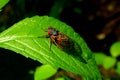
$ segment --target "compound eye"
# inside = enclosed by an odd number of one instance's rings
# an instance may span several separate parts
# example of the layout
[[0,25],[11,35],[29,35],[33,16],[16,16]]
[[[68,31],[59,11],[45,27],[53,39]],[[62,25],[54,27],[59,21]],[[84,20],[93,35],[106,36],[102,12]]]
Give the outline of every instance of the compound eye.
[[50,33],[52,32],[48,31],[48,35],[52,34]]

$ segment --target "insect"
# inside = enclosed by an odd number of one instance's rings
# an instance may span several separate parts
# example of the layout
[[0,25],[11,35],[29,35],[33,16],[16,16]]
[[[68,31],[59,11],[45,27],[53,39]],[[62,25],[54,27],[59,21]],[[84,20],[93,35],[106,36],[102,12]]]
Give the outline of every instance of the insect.
[[47,30],[47,34],[45,36],[46,38],[50,38],[50,49],[51,51],[52,42],[54,44],[59,48],[64,51],[70,51],[68,50],[72,49],[73,45],[74,47],[74,42],[66,35],[62,33],[56,29],[50,26]]
[[[87,62],[81,57],[81,55],[82,51],[80,46],[73,40],[69,37],[56,29],[50,26],[49,28],[48,26],[47,33],[44,37],[49,38],[50,38],[50,51],[51,49],[52,44],[54,44],[59,48],[64,51],[72,55],[74,56],[72,57],[75,57],[79,59],[81,61],[85,63]],[[40,36],[39,38],[41,38]]]

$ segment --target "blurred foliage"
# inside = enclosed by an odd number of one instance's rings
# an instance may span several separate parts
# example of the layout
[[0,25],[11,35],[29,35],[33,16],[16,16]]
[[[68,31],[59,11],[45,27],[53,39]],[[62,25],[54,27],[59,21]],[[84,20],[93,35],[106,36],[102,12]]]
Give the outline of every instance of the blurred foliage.
[[118,62],[117,63],[116,71],[119,75],[120,73],[120,61]]
[[43,65],[37,68],[35,73],[34,76],[34,80],[45,80],[54,75],[57,71],[57,69],[54,69],[52,66],[48,65]]
[[119,57],[120,55],[120,41],[113,43],[111,47],[110,48],[110,52],[113,57]]
[[0,0],[0,9],[6,5],[9,1],[10,0]]
[[[27,18],[26,18],[15,24],[8,29],[7,29],[0,34],[0,47],[3,48],[11,50],[24,56],[31,59],[36,60],[43,64],[50,64],[50,65],[55,67],[56,68],[60,68],[71,72],[75,74],[81,75],[84,80],[89,79],[101,79],[101,75],[96,64],[94,57],[90,49],[89,49],[84,41],[79,34],[76,33],[71,27],[60,21],[52,17],[44,16],[33,16],[35,17]],[[66,48],[63,50],[67,50],[68,51],[63,51],[53,45],[50,52],[48,47],[49,43],[49,40],[45,38],[44,39],[45,32],[43,31],[44,27],[45,29],[49,27],[50,25],[68,36],[74,41],[71,49]],[[39,38],[38,38],[39,36],[44,36]],[[42,79],[40,78],[39,78],[37,79]],[[71,34],[72,33],[74,34]]]
[[[15,23],[25,18],[26,17],[30,17],[36,15],[48,15],[57,18],[70,25],[75,29],[75,31],[79,33],[86,41],[88,45],[91,49],[93,52],[98,52],[97,55],[97,62],[103,75],[104,79],[119,80],[120,78],[120,64],[119,66],[120,57],[119,52],[120,48],[118,47],[115,49],[116,48],[115,43],[120,40],[120,1],[118,0],[10,0],[10,2],[5,6],[4,7],[0,13],[0,32],[1,32]],[[109,63],[109,60],[113,60],[113,65],[108,69],[104,68],[103,65],[104,61],[102,60],[106,57],[109,57],[113,59],[107,59]],[[73,79],[78,80],[80,80],[80,77],[77,76],[63,71],[58,71],[58,73],[61,73],[68,76]],[[5,59],[6,55],[3,60],[3,63],[6,64],[1,66],[5,67],[4,66],[8,69],[10,69],[5,65],[7,65],[14,68],[15,64],[10,64],[8,65],[4,59]],[[1,50],[1,54],[8,53],[12,53],[12,52],[4,50]],[[19,72],[19,77],[23,76],[23,73],[25,73],[25,72],[21,72],[21,74]],[[17,68],[21,71],[21,67],[15,67]],[[12,78],[12,79],[8,77],[10,79],[8,80],[16,80]],[[14,70],[13,73],[17,74],[18,75]],[[23,80],[24,80],[25,75],[22,79]],[[7,59],[7,61],[11,61],[9,60]],[[12,71],[6,70],[10,72]],[[14,57],[11,58],[14,59]],[[118,45],[119,47],[119,44],[117,44]],[[115,58],[115,63],[114,61]],[[1,79],[4,80],[6,79]],[[96,57],[96,53],[95,54]],[[101,54],[102,52],[102,56]],[[113,58],[114,56],[114,60]]]

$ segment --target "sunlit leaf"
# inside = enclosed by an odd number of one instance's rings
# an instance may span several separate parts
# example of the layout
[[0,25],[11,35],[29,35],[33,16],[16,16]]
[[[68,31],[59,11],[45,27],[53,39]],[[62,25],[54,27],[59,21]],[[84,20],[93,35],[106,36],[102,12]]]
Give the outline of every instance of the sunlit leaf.
[[117,57],[120,56],[120,41],[117,42],[114,43],[114,45],[113,43],[110,49],[110,52],[113,57]]
[[[27,18],[14,25],[0,34],[0,47],[14,51],[23,55],[27,57],[31,58],[40,62],[44,64],[48,64],[54,67],[55,68],[61,68],[67,71],[69,71],[75,74],[79,74],[79,75],[83,76],[84,80],[87,79],[101,79],[101,75],[99,71],[95,61],[94,56],[84,41],[71,27],[60,21],[51,17],[45,16],[40,17],[38,16],[34,16],[36,17],[28,18]],[[52,45],[51,50],[50,52],[49,47],[49,42],[50,40],[46,38],[37,38],[46,34],[48,34],[43,30],[49,27],[50,26],[52,26],[68,36],[76,43],[79,47],[78,51],[82,51],[81,52],[79,56],[75,56],[71,54],[69,54],[61,50],[57,47],[54,45]],[[72,53],[75,54],[77,53]],[[87,62],[84,62],[85,61]]]
[[116,71],[119,75],[120,73],[120,60],[118,63],[117,61],[117,66]]
[[112,57],[109,57],[109,56],[105,58],[104,61],[103,66],[105,69],[109,69],[113,67],[115,65],[116,61],[116,59]]
[[9,1],[10,0],[0,0],[0,9],[6,5]]
[[95,59],[97,64],[99,65],[103,65],[104,61],[104,60],[107,56],[105,54],[101,53],[94,53],[95,55]]
[[56,78],[55,80],[66,80],[62,77],[58,77],[60,78]]
[[52,66],[48,65],[43,65],[37,68],[34,76],[34,80],[44,80],[54,75],[57,71],[57,69],[54,69]]

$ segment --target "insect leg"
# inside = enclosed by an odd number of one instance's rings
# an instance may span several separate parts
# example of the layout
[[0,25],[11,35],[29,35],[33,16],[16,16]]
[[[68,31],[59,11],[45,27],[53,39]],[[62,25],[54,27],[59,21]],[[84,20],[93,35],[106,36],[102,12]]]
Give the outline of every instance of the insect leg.
[[52,41],[53,40],[50,40],[50,43],[49,48],[51,52]]
[[44,36],[38,36],[38,38],[46,38],[46,35],[42,35]]
[[51,38],[50,38],[52,43],[54,43],[58,48],[62,49],[62,46],[58,44],[55,40],[55,38],[59,38],[56,36],[57,37],[53,36],[55,37],[51,36]]

